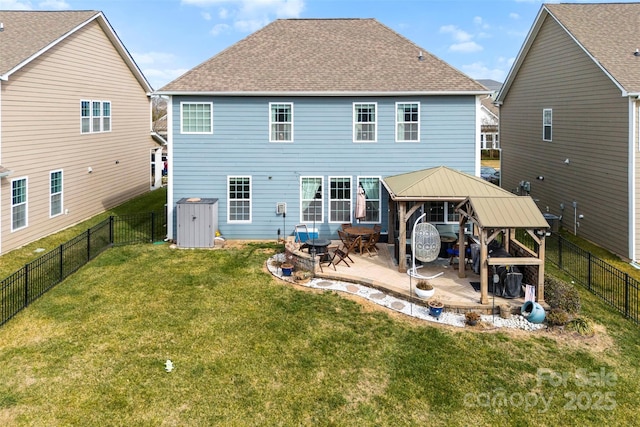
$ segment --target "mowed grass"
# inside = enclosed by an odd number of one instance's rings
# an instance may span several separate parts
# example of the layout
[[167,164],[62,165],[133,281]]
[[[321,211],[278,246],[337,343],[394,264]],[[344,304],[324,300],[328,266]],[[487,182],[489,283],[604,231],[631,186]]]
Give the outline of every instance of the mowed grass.
[[[266,243],[225,250],[177,250],[165,245],[132,245],[108,250],[0,328],[0,425],[210,426],[283,425],[357,426],[370,425],[632,425],[637,424],[639,329],[583,291],[584,312],[599,325],[596,337],[586,338],[548,332],[527,333],[472,331],[441,327],[366,307],[332,292],[310,292],[279,281],[265,271],[264,262],[281,247]],[[170,374],[164,371],[164,361],[171,359],[176,367]]]

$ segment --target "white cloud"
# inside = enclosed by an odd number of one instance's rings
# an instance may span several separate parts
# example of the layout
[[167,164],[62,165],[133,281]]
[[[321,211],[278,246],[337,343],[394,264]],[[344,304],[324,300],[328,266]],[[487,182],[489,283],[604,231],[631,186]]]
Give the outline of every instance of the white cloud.
[[454,44],[449,47],[449,50],[454,52],[469,53],[481,51],[484,50],[482,46],[473,41],[466,42]]
[[152,51],[152,52],[141,53],[137,53],[133,52],[131,54],[134,59],[138,65],[162,64],[166,64],[173,63],[176,59],[174,54],[161,52],[156,52]]
[[70,5],[66,2],[62,0],[44,0],[38,4],[39,8],[50,10],[61,10],[70,9]]
[[472,36],[468,33],[460,29],[454,25],[446,25],[440,27],[440,33],[447,33],[451,34],[455,41],[460,42],[466,42],[472,39]]
[[148,80],[151,85],[154,89],[158,89],[190,70],[184,68],[168,69],[146,68],[141,70],[145,76]]
[[490,79],[503,82],[511,66],[507,66],[507,62],[503,61],[502,63],[499,63],[497,67],[493,68],[488,67],[484,62],[477,62],[462,66],[462,71],[474,79]]
[[224,8],[221,8],[219,11],[218,15],[220,19],[226,19],[229,17],[229,13],[228,9]]
[[3,0],[2,5],[2,9],[7,10],[31,10],[32,6],[30,1],[10,0]]
[[227,31],[230,27],[229,25],[225,24],[217,24],[211,29],[210,33],[215,36]]
[[211,14],[208,12],[202,12],[201,15],[206,21],[210,21],[211,19]]
[[513,19],[514,20],[518,20],[520,19],[520,15],[517,13],[513,12],[509,14],[509,18]]

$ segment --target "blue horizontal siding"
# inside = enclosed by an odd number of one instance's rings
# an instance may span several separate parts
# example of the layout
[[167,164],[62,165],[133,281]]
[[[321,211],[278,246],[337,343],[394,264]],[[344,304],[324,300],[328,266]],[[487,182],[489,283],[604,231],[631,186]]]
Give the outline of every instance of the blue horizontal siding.
[[[275,238],[279,227],[283,234],[290,234],[295,224],[300,222],[300,176],[323,176],[324,222],[316,225],[324,237],[334,237],[339,224],[328,224],[328,176],[351,176],[354,191],[358,176],[382,177],[444,165],[473,174],[475,166],[476,105],[474,96],[387,97],[383,98],[300,97],[286,98],[255,97],[174,97],[173,102],[173,202],[185,197],[219,198],[219,228],[225,237],[243,239]],[[227,223],[227,180],[229,176],[252,176],[252,222],[247,224]],[[213,135],[180,135],[180,102],[213,102]],[[395,142],[395,102],[421,102],[420,143]],[[294,143],[269,143],[269,102],[292,102],[294,110]],[[377,102],[377,143],[353,143],[353,102]],[[288,213],[285,220],[275,213],[276,202],[287,202]],[[383,188],[382,205],[382,226],[387,227],[387,195]]]

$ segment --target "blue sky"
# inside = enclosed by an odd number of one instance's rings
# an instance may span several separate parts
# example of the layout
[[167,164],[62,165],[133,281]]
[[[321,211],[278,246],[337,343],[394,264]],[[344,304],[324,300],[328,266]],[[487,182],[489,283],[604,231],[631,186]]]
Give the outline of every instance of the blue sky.
[[[540,0],[497,0],[491,1],[469,0],[0,0],[0,9],[61,10],[99,10],[103,12],[153,87],[158,89],[175,78],[277,18],[374,18],[473,78],[504,81],[515,58],[542,4]],[[588,3],[601,3],[604,1],[592,0]],[[578,3],[582,1],[563,0]]]

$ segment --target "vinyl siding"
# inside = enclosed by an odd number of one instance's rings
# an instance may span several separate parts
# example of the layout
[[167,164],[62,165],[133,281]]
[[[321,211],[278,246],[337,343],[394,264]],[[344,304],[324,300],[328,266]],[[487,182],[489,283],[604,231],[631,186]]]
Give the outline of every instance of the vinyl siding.
[[[629,256],[628,198],[629,166],[628,157],[628,100],[610,79],[561,28],[556,22],[547,17],[521,66],[500,110],[500,128],[502,152],[502,184],[505,189],[517,191],[520,181],[529,181],[531,185],[531,196],[536,199],[541,210],[563,216],[563,226],[574,231],[574,215],[572,203],[577,202],[577,215],[584,215],[577,230],[577,234],[625,257]],[[552,142],[542,141],[542,111],[546,108],[553,108],[553,131]],[[535,179],[539,176],[544,176],[543,182]],[[568,157],[569,165],[563,163]]]
[[[149,104],[146,94],[97,23],[93,22],[69,37],[12,75],[7,82],[2,82],[2,127],[1,164],[13,171],[13,176],[25,176],[29,177],[28,202],[29,210],[28,227],[12,233],[10,226],[10,211],[11,203],[10,178],[1,181],[2,221],[2,248],[3,253],[83,220],[150,189],[149,150],[153,145],[149,132]],[[80,99],[111,101],[111,132],[86,134],[80,134]],[[63,169],[63,211],[68,208],[68,213],[53,218],[49,218],[49,171]],[[88,174],[89,166],[94,172]]]
[[[382,177],[441,165],[445,165],[471,173],[475,172],[476,102],[473,96],[385,98],[315,97],[183,97],[173,96],[173,172],[173,202],[185,197],[219,198],[220,230],[227,238],[276,238],[279,227],[284,234],[289,234],[300,220],[300,176],[323,176],[324,224],[316,224],[323,236],[334,235],[339,224],[328,224],[328,176],[352,176],[352,205],[355,201],[356,178],[360,176]],[[227,180],[229,176],[252,176],[252,222],[248,224],[227,224]],[[213,135],[180,135],[180,102],[191,102],[213,102]],[[395,103],[399,101],[421,103],[421,129],[420,142],[395,142]],[[293,102],[294,142],[269,142],[269,102]],[[353,142],[353,102],[377,102],[377,142]],[[387,196],[383,189],[381,225],[386,229],[387,219]],[[285,219],[275,213],[276,202],[287,202],[287,215]]]

